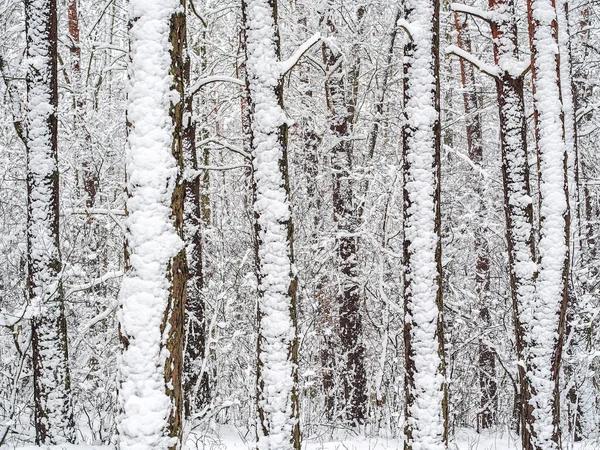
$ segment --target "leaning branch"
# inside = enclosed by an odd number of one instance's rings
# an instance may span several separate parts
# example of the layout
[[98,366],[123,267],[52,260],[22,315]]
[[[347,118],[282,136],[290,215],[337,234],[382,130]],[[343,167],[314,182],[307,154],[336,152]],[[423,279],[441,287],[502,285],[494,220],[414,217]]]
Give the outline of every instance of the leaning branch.
[[401,18],[397,21],[396,25],[400,28],[404,30],[407,34],[410,40],[410,41],[414,41],[414,37],[416,33],[415,27],[409,23],[409,22],[402,18]]
[[289,72],[296,66],[301,58],[316,44],[321,40],[321,36],[319,32],[317,32],[310,38],[297,48],[295,52],[287,59],[279,63],[281,76],[285,76]]
[[456,46],[452,45],[447,47],[445,53],[448,55],[452,54],[468,62],[480,71],[494,78],[500,77],[500,70],[498,66],[492,64],[488,64],[482,61],[473,55]]

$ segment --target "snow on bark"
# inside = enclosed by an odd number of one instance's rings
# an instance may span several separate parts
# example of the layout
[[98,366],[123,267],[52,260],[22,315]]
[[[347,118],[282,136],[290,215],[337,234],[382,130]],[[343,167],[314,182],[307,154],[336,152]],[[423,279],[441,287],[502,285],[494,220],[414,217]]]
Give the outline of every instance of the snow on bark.
[[295,301],[296,279],[293,267],[292,230],[289,186],[287,176],[287,153],[285,139],[287,132],[286,117],[282,107],[282,69],[276,19],[276,0],[244,0],[243,11],[245,20],[246,66],[250,124],[256,242],[256,258],[259,294],[258,307],[257,430],[257,445],[260,450],[300,448],[297,394],[297,338]]
[[62,265],[59,243],[59,215],[57,141],[57,123],[56,110],[58,102],[57,87],[57,24],[55,0],[29,0],[25,2],[27,40],[27,163],[28,219],[27,235],[28,247],[28,296],[33,309],[32,328],[36,438],[36,444],[58,444],[75,441],[71,400],[63,290],[61,280]]
[[536,283],[536,296],[531,309],[521,311],[522,323],[524,327],[527,352],[526,366],[532,394],[529,405],[533,408],[531,428],[533,447],[540,449],[559,449],[558,396],[558,382],[563,340],[564,316],[566,308],[569,259],[569,206],[566,174],[567,160],[561,100],[557,16],[553,0],[528,0],[528,9],[534,97],[534,115],[537,140],[540,200],[539,273]]
[[178,441],[172,426],[172,416],[179,411],[172,398],[178,380],[174,377],[167,383],[167,373],[174,370],[169,348],[173,296],[176,288],[173,278],[177,276],[175,259],[184,246],[175,223],[171,206],[179,171],[178,163],[171,152],[174,127],[170,113],[171,104],[181,100],[178,92],[172,89],[170,27],[171,18],[178,11],[179,2],[172,0],[131,0],[129,7],[130,25],[130,57],[127,117],[129,125],[126,159],[127,187],[127,251],[130,267],[123,280],[120,295],[121,306],[118,315],[123,348],[119,360],[119,399],[120,413],[117,422],[121,450],[165,449],[175,447]]
[[446,448],[445,375],[444,367],[441,284],[441,265],[439,191],[439,157],[440,135],[438,67],[439,5],[436,0],[410,0],[405,3],[406,19],[412,30],[412,41],[405,46],[404,73],[404,103],[405,121],[403,129],[404,163],[404,203],[405,315],[406,395],[405,450],[415,449],[440,450]]
[[[524,101],[524,83],[522,65],[518,58],[517,31],[514,0],[490,0],[490,9],[499,20],[491,22],[495,62],[501,71],[496,80],[499,109],[504,197],[509,264],[509,272],[514,319],[516,346],[519,361],[524,359],[524,340],[522,323],[529,320],[528,313],[534,305],[535,293],[535,280],[537,276],[533,220],[533,206],[530,191],[526,138],[526,115]],[[530,434],[526,428],[528,420],[529,410],[524,407],[522,396],[520,405],[521,427],[521,435],[524,448],[530,448]],[[523,365],[518,366],[522,395],[528,398],[530,390]]]

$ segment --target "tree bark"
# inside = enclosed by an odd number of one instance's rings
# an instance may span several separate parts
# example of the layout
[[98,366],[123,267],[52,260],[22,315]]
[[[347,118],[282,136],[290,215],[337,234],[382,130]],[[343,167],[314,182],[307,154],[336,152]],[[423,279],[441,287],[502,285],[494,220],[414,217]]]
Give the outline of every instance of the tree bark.
[[565,318],[568,301],[570,218],[567,171],[567,148],[565,140],[561,86],[557,15],[554,0],[527,0],[534,104],[534,120],[537,148],[540,218],[538,274],[536,281],[536,303],[531,304],[531,314],[525,307],[521,313],[529,312],[531,318],[521,324],[527,323],[526,332],[527,353],[525,362],[531,389],[531,432],[533,449],[560,449],[559,378],[564,339]]
[[288,128],[283,107],[283,74],[280,70],[280,41],[277,23],[277,0],[242,0],[242,11],[246,60],[245,66],[251,155],[256,271],[258,281],[257,400],[257,446],[259,450],[300,449],[297,311],[296,301],[297,279],[294,268],[293,233],[288,172],[287,141]]
[[128,199],[126,205],[127,218],[126,251],[127,272],[124,276],[120,293],[121,307],[118,314],[122,351],[119,366],[119,394],[120,414],[117,420],[120,449],[175,449],[181,446],[183,398],[182,384],[184,315],[186,292],[187,268],[183,236],[183,219],[185,184],[183,180],[183,130],[185,70],[184,50],[186,33],[185,9],[159,1],[131,0],[130,5],[130,55],[128,103],[128,134],[126,167]]
[[[494,59],[500,70],[500,74],[496,79],[499,109],[504,203],[509,263],[509,273],[513,311],[516,350],[519,361],[524,361],[526,341],[522,313],[532,302],[535,295],[535,281],[537,273],[533,218],[533,205],[530,193],[529,170],[526,141],[526,116],[524,102],[524,83],[522,71],[518,70],[518,51],[517,30],[514,0],[489,0],[490,11],[503,13],[503,20],[491,21],[491,26],[494,46]],[[520,364],[518,368],[520,390],[515,398],[516,428],[521,434],[523,449],[530,449],[531,436],[528,425],[531,421],[529,380],[526,376],[524,367]]]
[[[330,117],[330,129],[337,141],[332,150],[333,194],[333,214],[337,229],[336,237],[337,259],[340,281],[340,291],[338,295],[340,334],[341,347],[345,369],[342,375],[345,401],[346,405],[345,418],[351,425],[363,424],[367,414],[367,384],[364,359],[365,349],[363,341],[362,317],[360,308],[361,302],[358,281],[358,239],[356,235],[359,229],[360,219],[357,213],[354,195],[354,184],[351,179],[352,163],[352,144],[350,138],[356,101],[358,70],[356,61],[350,68],[351,78],[347,86],[341,61],[343,55],[330,46],[323,44],[322,49],[325,68],[329,75],[326,81],[326,96]],[[334,36],[336,28],[332,18],[328,16],[325,21],[329,34]]]
[[[185,417],[190,418],[194,412],[201,412],[210,402],[210,383],[208,366],[209,362],[206,345],[206,308],[203,295],[205,279],[203,230],[210,224],[210,210],[207,206],[207,190],[210,176],[207,170],[204,174],[194,177],[186,182],[186,194],[184,210],[184,227],[187,261],[189,273],[185,313],[185,354],[184,369]],[[185,167],[197,171],[199,165],[196,141],[197,123],[193,115],[194,96],[189,91],[191,65],[187,47],[184,50],[184,79],[186,95],[185,101],[183,141],[183,150]],[[201,49],[202,66],[206,70],[206,46],[204,42]],[[209,165],[208,161],[202,160],[200,165]],[[206,30],[202,35],[206,39]]]
[[33,308],[32,329],[33,364],[36,444],[43,445],[73,443],[75,439],[74,419],[71,399],[66,317],[61,276],[62,266],[59,237],[59,178],[57,152],[57,112],[58,102],[57,69],[57,6],[55,0],[25,1],[28,67],[26,78],[27,86],[27,188],[28,300]]
[[[479,313],[479,324],[482,332],[491,326],[489,304],[491,300],[490,291],[490,279],[489,250],[487,239],[487,214],[486,201],[487,195],[485,187],[478,178],[472,184],[474,197],[476,202],[474,248],[476,256],[475,279]],[[483,166],[483,143],[481,117],[477,100],[474,67],[461,58],[460,63],[466,126],[466,131],[469,159],[479,166]],[[480,409],[478,421],[478,428],[485,429],[489,428],[496,422],[497,402],[497,387],[495,377],[495,356],[482,337],[478,344],[478,363],[480,395]],[[468,53],[472,53],[472,49],[468,17],[454,12],[454,19],[457,32],[458,46]]]
[[440,450],[447,447],[448,439],[447,416],[447,387],[445,379],[444,328],[441,278],[440,197],[440,144],[439,55],[439,0],[408,0],[405,4],[405,19],[413,28],[412,39],[405,47],[404,70],[404,107],[405,123],[403,127],[404,243],[404,298],[405,388],[405,450],[412,450],[426,442],[429,450]]

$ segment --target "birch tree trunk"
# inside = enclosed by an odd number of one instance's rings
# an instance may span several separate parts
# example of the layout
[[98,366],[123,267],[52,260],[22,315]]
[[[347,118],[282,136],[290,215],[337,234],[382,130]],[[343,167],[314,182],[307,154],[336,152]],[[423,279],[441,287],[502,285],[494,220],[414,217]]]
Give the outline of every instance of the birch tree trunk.
[[61,274],[62,266],[59,237],[59,178],[57,154],[57,113],[58,101],[57,78],[57,6],[55,0],[25,0],[28,68],[26,76],[27,88],[27,191],[28,299],[33,309],[32,330],[33,364],[36,444],[43,445],[74,443],[75,433],[71,398],[66,319]]
[[447,447],[447,389],[445,379],[444,335],[441,278],[440,201],[440,137],[439,68],[439,0],[407,0],[404,6],[405,18],[411,29],[411,41],[405,45],[404,72],[404,105],[405,123],[403,128],[404,234],[404,333],[406,374],[405,379],[405,450],[410,450],[424,446],[429,450],[440,450]]
[[183,401],[182,389],[183,331],[187,270],[183,238],[183,213],[185,185],[182,181],[183,155],[182,147],[184,102],[184,79],[185,11],[176,0],[130,0],[130,50],[128,104],[128,134],[126,164],[127,183],[126,256],[128,270],[123,279],[120,295],[121,306],[118,313],[122,350],[119,360],[119,394],[120,414],[117,419],[120,449],[175,449],[180,445]]
[[521,312],[522,323],[525,327],[527,376],[531,387],[531,415],[530,430],[532,437],[532,449],[560,449],[559,402],[559,377],[564,338],[565,315],[568,302],[570,219],[567,172],[568,163],[563,120],[557,14],[553,0],[527,0],[528,11],[534,102],[534,118],[537,146],[540,213],[539,254],[539,274],[536,280],[536,300],[531,309],[524,308]]
[[297,279],[294,266],[293,243],[293,228],[290,203],[290,191],[288,175],[287,138],[288,128],[283,107],[283,76],[281,69],[280,41],[277,24],[277,0],[242,0],[245,39],[246,61],[246,78],[252,171],[253,201],[256,261],[258,288],[257,396],[257,446],[259,450],[300,449],[298,374],[298,346],[296,300]]

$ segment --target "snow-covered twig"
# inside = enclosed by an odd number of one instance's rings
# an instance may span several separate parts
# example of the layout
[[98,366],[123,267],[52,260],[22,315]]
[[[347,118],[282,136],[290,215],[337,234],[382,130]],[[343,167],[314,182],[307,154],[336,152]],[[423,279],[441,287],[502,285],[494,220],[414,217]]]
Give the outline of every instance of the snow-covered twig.
[[106,273],[102,276],[91,281],[87,283],[76,285],[67,286],[68,291],[67,292],[66,297],[68,297],[74,293],[77,292],[88,289],[101,284],[111,279],[122,277],[124,273],[123,271],[114,271]]
[[107,215],[111,214],[117,216],[126,216],[125,210],[116,209],[94,208],[89,209],[73,209],[69,212],[72,214],[79,215]]
[[243,86],[245,85],[243,81],[239,79],[233,77],[225,76],[209,76],[197,80],[194,84],[191,85],[189,89],[190,93],[189,95],[194,95],[205,85],[217,82],[227,82]]
[[297,48],[291,56],[287,59],[279,63],[281,75],[284,76],[296,66],[301,58],[306,53],[317,43],[321,40],[321,36],[319,32],[317,32],[310,38]]
[[443,149],[454,154],[471,166],[475,171],[481,175],[486,179],[488,179],[489,175],[486,171],[476,164],[466,155],[458,151],[447,145],[443,145]]
[[445,53],[448,55],[452,54],[468,62],[480,71],[490,76],[495,78],[501,75],[498,66],[492,64],[488,64],[480,60],[480,59],[458,47],[453,45],[451,45],[446,48]]
[[114,300],[105,310],[98,314],[87,322],[82,328],[78,330],[78,336],[75,340],[72,346],[73,348],[77,348],[85,335],[85,333],[95,325],[105,319],[113,313],[118,306],[118,302]]

